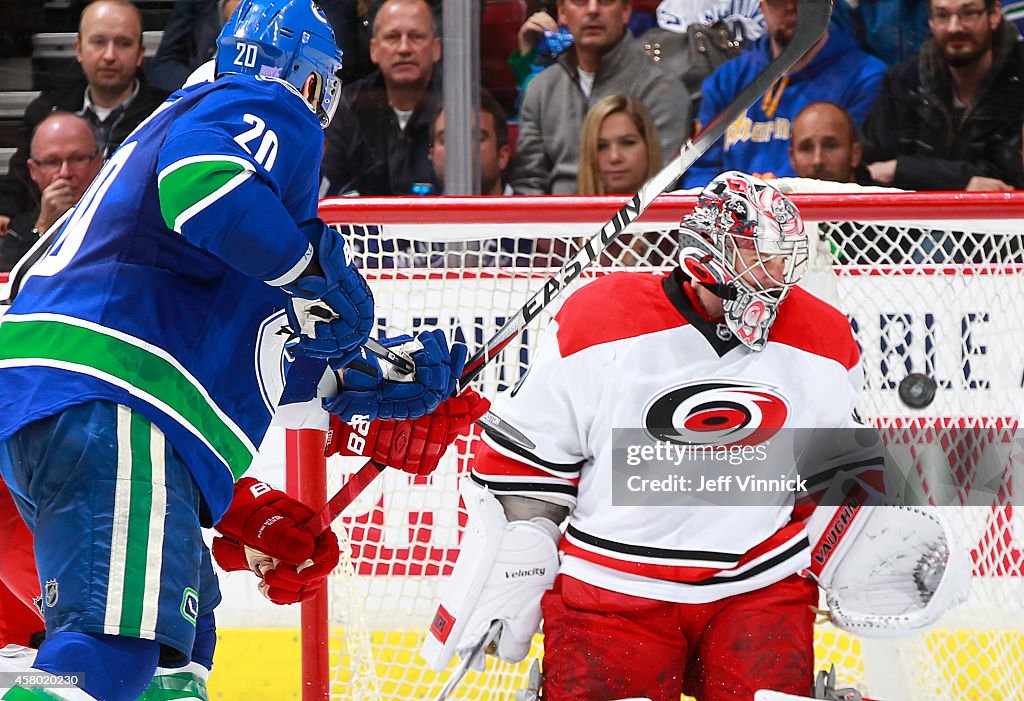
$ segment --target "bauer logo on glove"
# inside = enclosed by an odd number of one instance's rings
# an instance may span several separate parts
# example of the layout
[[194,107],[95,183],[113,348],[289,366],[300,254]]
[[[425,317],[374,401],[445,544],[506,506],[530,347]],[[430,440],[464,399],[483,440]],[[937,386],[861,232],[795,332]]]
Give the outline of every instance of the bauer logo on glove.
[[337,454],[368,457],[378,464],[419,475],[429,474],[435,470],[448,447],[461,435],[469,433],[474,422],[488,410],[490,403],[471,388],[443,402],[432,412],[416,419],[366,421],[364,416],[357,416],[348,424],[332,414],[325,452],[326,456]]
[[337,537],[330,528],[318,534],[310,524],[315,515],[312,509],[267,484],[244,476],[235,485],[234,497],[228,510],[216,527],[222,536],[214,538],[212,552],[216,561],[226,571],[250,570],[260,577],[259,590],[275,604],[288,604],[311,599],[325,582],[327,577],[337,564],[340,554]]

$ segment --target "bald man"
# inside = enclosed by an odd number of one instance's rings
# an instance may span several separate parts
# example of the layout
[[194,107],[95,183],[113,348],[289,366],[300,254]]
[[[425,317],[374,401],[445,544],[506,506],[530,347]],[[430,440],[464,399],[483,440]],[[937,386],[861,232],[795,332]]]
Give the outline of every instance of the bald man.
[[840,106],[829,102],[815,102],[806,106],[798,113],[793,122],[789,154],[792,166],[798,177],[841,182],[857,182],[857,169],[861,162],[862,148],[858,142],[855,124],[850,114]]
[[46,115],[58,110],[74,112],[88,119],[96,131],[102,155],[107,158],[148,115],[167,98],[168,92],[149,86],[140,68],[144,57],[141,13],[129,0],[96,0],[86,6],[80,17],[78,36],[75,43],[76,57],[81,69],[81,77],[65,85],[43,92],[26,107],[21,132],[24,136],[10,162],[8,174],[0,177],[0,236],[4,233],[11,217],[27,210],[39,202],[40,194],[28,172],[29,136]]
[[102,167],[103,159],[93,127],[87,120],[73,113],[59,111],[48,115],[36,128],[30,143],[30,155],[27,162],[30,177],[41,193],[39,206],[15,216],[10,223],[7,236],[0,239],[0,271],[10,271],[17,262],[52,224],[79,201]]

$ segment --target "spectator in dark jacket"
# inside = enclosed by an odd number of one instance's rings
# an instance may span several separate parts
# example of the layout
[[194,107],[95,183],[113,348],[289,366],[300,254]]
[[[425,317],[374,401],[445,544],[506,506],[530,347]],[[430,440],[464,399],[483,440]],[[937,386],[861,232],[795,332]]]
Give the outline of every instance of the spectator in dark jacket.
[[431,124],[440,107],[442,96],[438,66],[441,56],[441,41],[436,17],[426,0],[387,0],[376,13],[371,29],[370,56],[377,69],[371,75],[346,87],[337,113],[326,133],[327,146],[321,170],[324,181],[324,194],[397,195],[430,194],[436,187],[432,164],[429,157]]
[[80,200],[86,190],[98,173],[103,164],[95,134],[90,123],[82,117],[69,112],[58,111],[46,116],[39,124],[32,138],[28,166],[32,180],[42,192],[40,205],[13,217],[6,236],[0,239],[0,272],[9,272],[20,259],[53,224]]
[[1021,120],[1024,113],[1024,50],[1017,27],[1003,20],[998,0],[931,0],[929,22],[933,36],[923,44],[921,55],[888,70],[878,98],[864,124],[864,158],[873,180],[879,184],[917,190],[1008,190],[1024,185],[1019,153]]
[[58,110],[71,111],[86,118],[96,130],[102,156],[106,157],[166,98],[168,93],[148,86],[140,71],[144,53],[141,16],[138,9],[126,0],[97,0],[82,11],[76,45],[76,53],[85,78],[66,87],[44,92],[27,106],[23,120],[22,141],[10,162],[8,174],[0,180],[0,233],[4,233],[12,215],[29,210],[38,203],[41,194],[29,175],[27,163],[32,132],[47,114]]

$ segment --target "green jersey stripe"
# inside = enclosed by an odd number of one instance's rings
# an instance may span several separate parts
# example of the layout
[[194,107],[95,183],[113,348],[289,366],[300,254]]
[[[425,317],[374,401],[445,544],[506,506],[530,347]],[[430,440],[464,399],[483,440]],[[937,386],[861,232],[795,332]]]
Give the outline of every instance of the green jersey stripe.
[[158,188],[161,212],[167,226],[180,234],[183,225],[192,217],[250,177],[254,169],[250,163],[240,159],[230,159],[226,157],[211,156],[207,157],[185,159],[170,166],[160,173]]
[[[146,598],[147,568],[154,563],[147,563],[147,555],[152,508],[153,468],[150,454],[151,446],[150,423],[135,412],[130,412],[129,429],[128,479],[130,494],[127,516],[127,537],[125,541],[125,574],[123,583],[121,616],[119,623],[119,634],[130,637],[141,637],[143,610],[143,603]],[[119,473],[118,481],[126,478]]]
[[[189,672],[180,672],[172,674],[157,674],[147,689],[147,693],[152,694],[153,699],[157,698],[168,701],[172,699],[207,699],[207,689],[205,681],[197,675]],[[147,698],[144,694],[143,698]]]
[[33,688],[29,689],[21,687],[14,687],[9,690],[1,697],[3,701],[59,701],[68,698],[42,688]]
[[52,315],[47,318],[11,315],[7,314],[0,324],[0,365],[34,365],[65,367],[101,378],[123,387],[177,419],[185,428],[198,437],[223,461],[237,480],[248,468],[257,450],[244,433],[219,410],[196,380],[188,376],[170,356],[166,358],[147,348],[142,341],[123,334],[120,338],[111,330],[67,317]]
[[139,415],[133,414],[146,423],[149,434],[150,500],[143,508],[148,508],[149,516],[145,558],[146,562],[145,580],[143,582],[143,607],[141,623],[141,630],[149,632],[142,637],[148,637],[156,631],[159,608],[159,596],[153,596],[152,592],[160,591],[163,562],[163,548],[165,536],[165,523],[167,515],[166,442],[162,431]]

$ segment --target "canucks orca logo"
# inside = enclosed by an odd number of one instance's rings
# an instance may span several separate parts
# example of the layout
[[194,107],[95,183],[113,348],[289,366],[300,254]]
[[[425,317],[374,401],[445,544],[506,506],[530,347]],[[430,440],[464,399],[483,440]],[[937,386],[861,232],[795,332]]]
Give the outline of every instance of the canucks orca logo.
[[180,612],[183,617],[193,625],[196,625],[199,614],[199,596],[197,591],[190,587],[185,587],[180,608]]
[[667,391],[654,399],[645,409],[643,419],[645,430],[653,439],[686,445],[713,445],[717,446],[754,445],[767,441],[784,426],[791,413],[789,402],[772,386],[758,383],[727,381],[690,383]]
[[263,321],[260,326],[257,337],[255,356],[255,368],[261,394],[268,412],[273,414],[283,392],[287,370],[293,359],[294,346],[298,343],[298,339],[290,332],[285,310],[280,310]]

